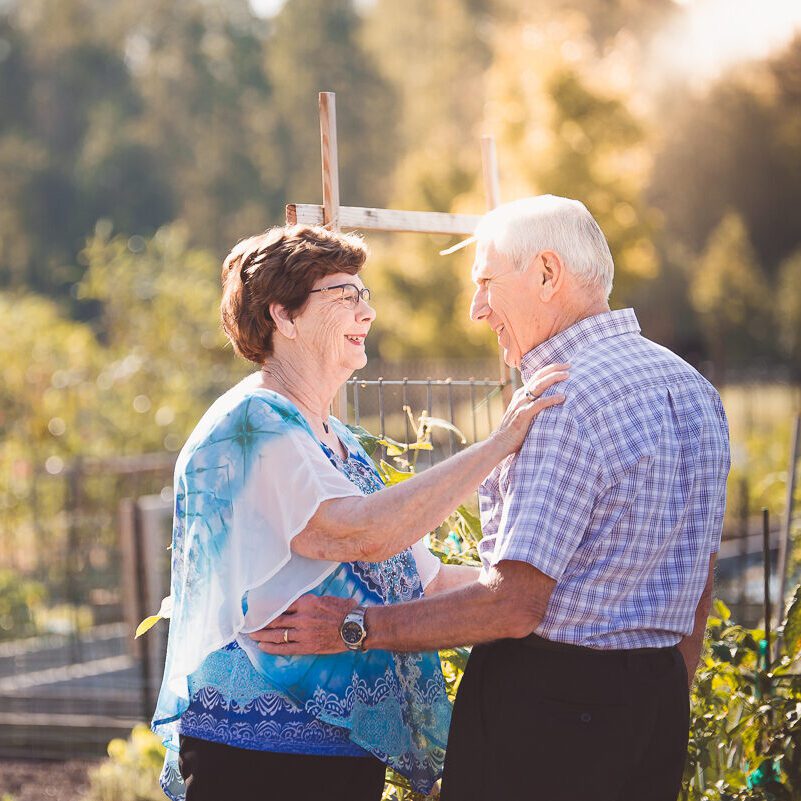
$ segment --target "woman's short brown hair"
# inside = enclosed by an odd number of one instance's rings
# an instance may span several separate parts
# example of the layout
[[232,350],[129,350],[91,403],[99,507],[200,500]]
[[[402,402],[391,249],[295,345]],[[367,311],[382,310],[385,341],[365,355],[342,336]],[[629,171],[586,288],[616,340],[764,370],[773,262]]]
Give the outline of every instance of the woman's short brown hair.
[[237,354],[260,365],[272,354],[275,325],[269,313],[269,304],[276,303],[282,305],[292,317],[303,310],[315,282],[324,276],[342,272],[354,275],[361,269],[367,256],[366,247],[360,236],[331,231],[322,227],[303,225],[274,227],[264,233],[240,241],[224,260],[221,277],[223,290],[221,306],[222,326]]

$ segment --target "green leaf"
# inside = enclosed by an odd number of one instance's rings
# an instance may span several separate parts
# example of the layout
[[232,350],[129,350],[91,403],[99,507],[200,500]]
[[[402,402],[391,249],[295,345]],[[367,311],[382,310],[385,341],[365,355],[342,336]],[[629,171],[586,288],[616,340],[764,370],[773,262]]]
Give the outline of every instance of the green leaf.
[[799,654],[799,650],[801,646],[801,584],[796,589],[784,623],[784,645],[787,653],[793,661]]
[[725,622],[729,621],[731,617],[731,613],[729,607],[720,599],[718,598],[713,601],[713,614]]
[[408,472],[399,470],[383,460],[381,460],[380,465],[381,470],[384,475],[386,485],[390,486],[413,477],[414,473],[410,471]]
[[467,509],[464,505],[460,505],[455,512],[461,519],[464,524],[473,537],[478,541],[482,538],[482,531],[481,522],[479,518]]
[[444,649],[440,651],[440,658],[451,664],[462,672],[465,669],[470,655],[470,649],[463,647],[459,647],[451,649]]
[[358,440],[368,455],[372,457],[376,450],[378,449],[380,442],[379,438],[369,432],[361,426],[348,425],[347,427],[354,435]]

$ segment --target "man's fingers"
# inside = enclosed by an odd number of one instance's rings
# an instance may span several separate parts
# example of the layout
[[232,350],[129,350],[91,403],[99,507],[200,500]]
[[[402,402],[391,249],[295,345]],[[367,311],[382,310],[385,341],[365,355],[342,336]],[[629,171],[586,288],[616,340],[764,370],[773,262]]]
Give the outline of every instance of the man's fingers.
[[281,656],[303,655],[311,653],[307,645],[306,647],[299,643],[294,643],[290,641],[288,644],[278,643],[260,642],[257,647],[265,653]]
[[296,630],[289,627],[273,628],[271,624],[271,627],[258,630],[249,634],[250,638],[260,643],[286,644],[287,640],[291,643],[295,638],[296,634]]
[[291,628],[297,625],[297,615],[285,612],[280,615],[271,621],[264,627],[265,629],[282,628]]

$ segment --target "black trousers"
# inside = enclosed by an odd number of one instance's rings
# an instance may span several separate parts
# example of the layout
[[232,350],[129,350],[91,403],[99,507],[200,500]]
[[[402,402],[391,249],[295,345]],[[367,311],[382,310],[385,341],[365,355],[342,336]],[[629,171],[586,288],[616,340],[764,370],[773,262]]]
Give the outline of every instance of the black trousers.
[[186,801],[293,801],[379,801],[384,787],[385,765],[373,757],[346,757],[286,754],[242,749],[191,737],[181,736],[179,766],[187,788]]
[[689,721],[689,697],[685,664],[677,648],[607,651],[556,645],[534,636],[521,640],[505,640],[474,647],[456,698],[445,762],[441,801],[676,801],[686,756]]

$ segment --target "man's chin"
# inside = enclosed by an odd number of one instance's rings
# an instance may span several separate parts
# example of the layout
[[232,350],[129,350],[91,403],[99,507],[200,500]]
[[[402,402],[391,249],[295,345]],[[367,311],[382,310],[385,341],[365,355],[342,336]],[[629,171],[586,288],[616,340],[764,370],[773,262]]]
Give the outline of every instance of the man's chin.
[[505,348],[503,350],[503,360],[506,365],[511,368],[519,369],[521,360],[518,352]]

